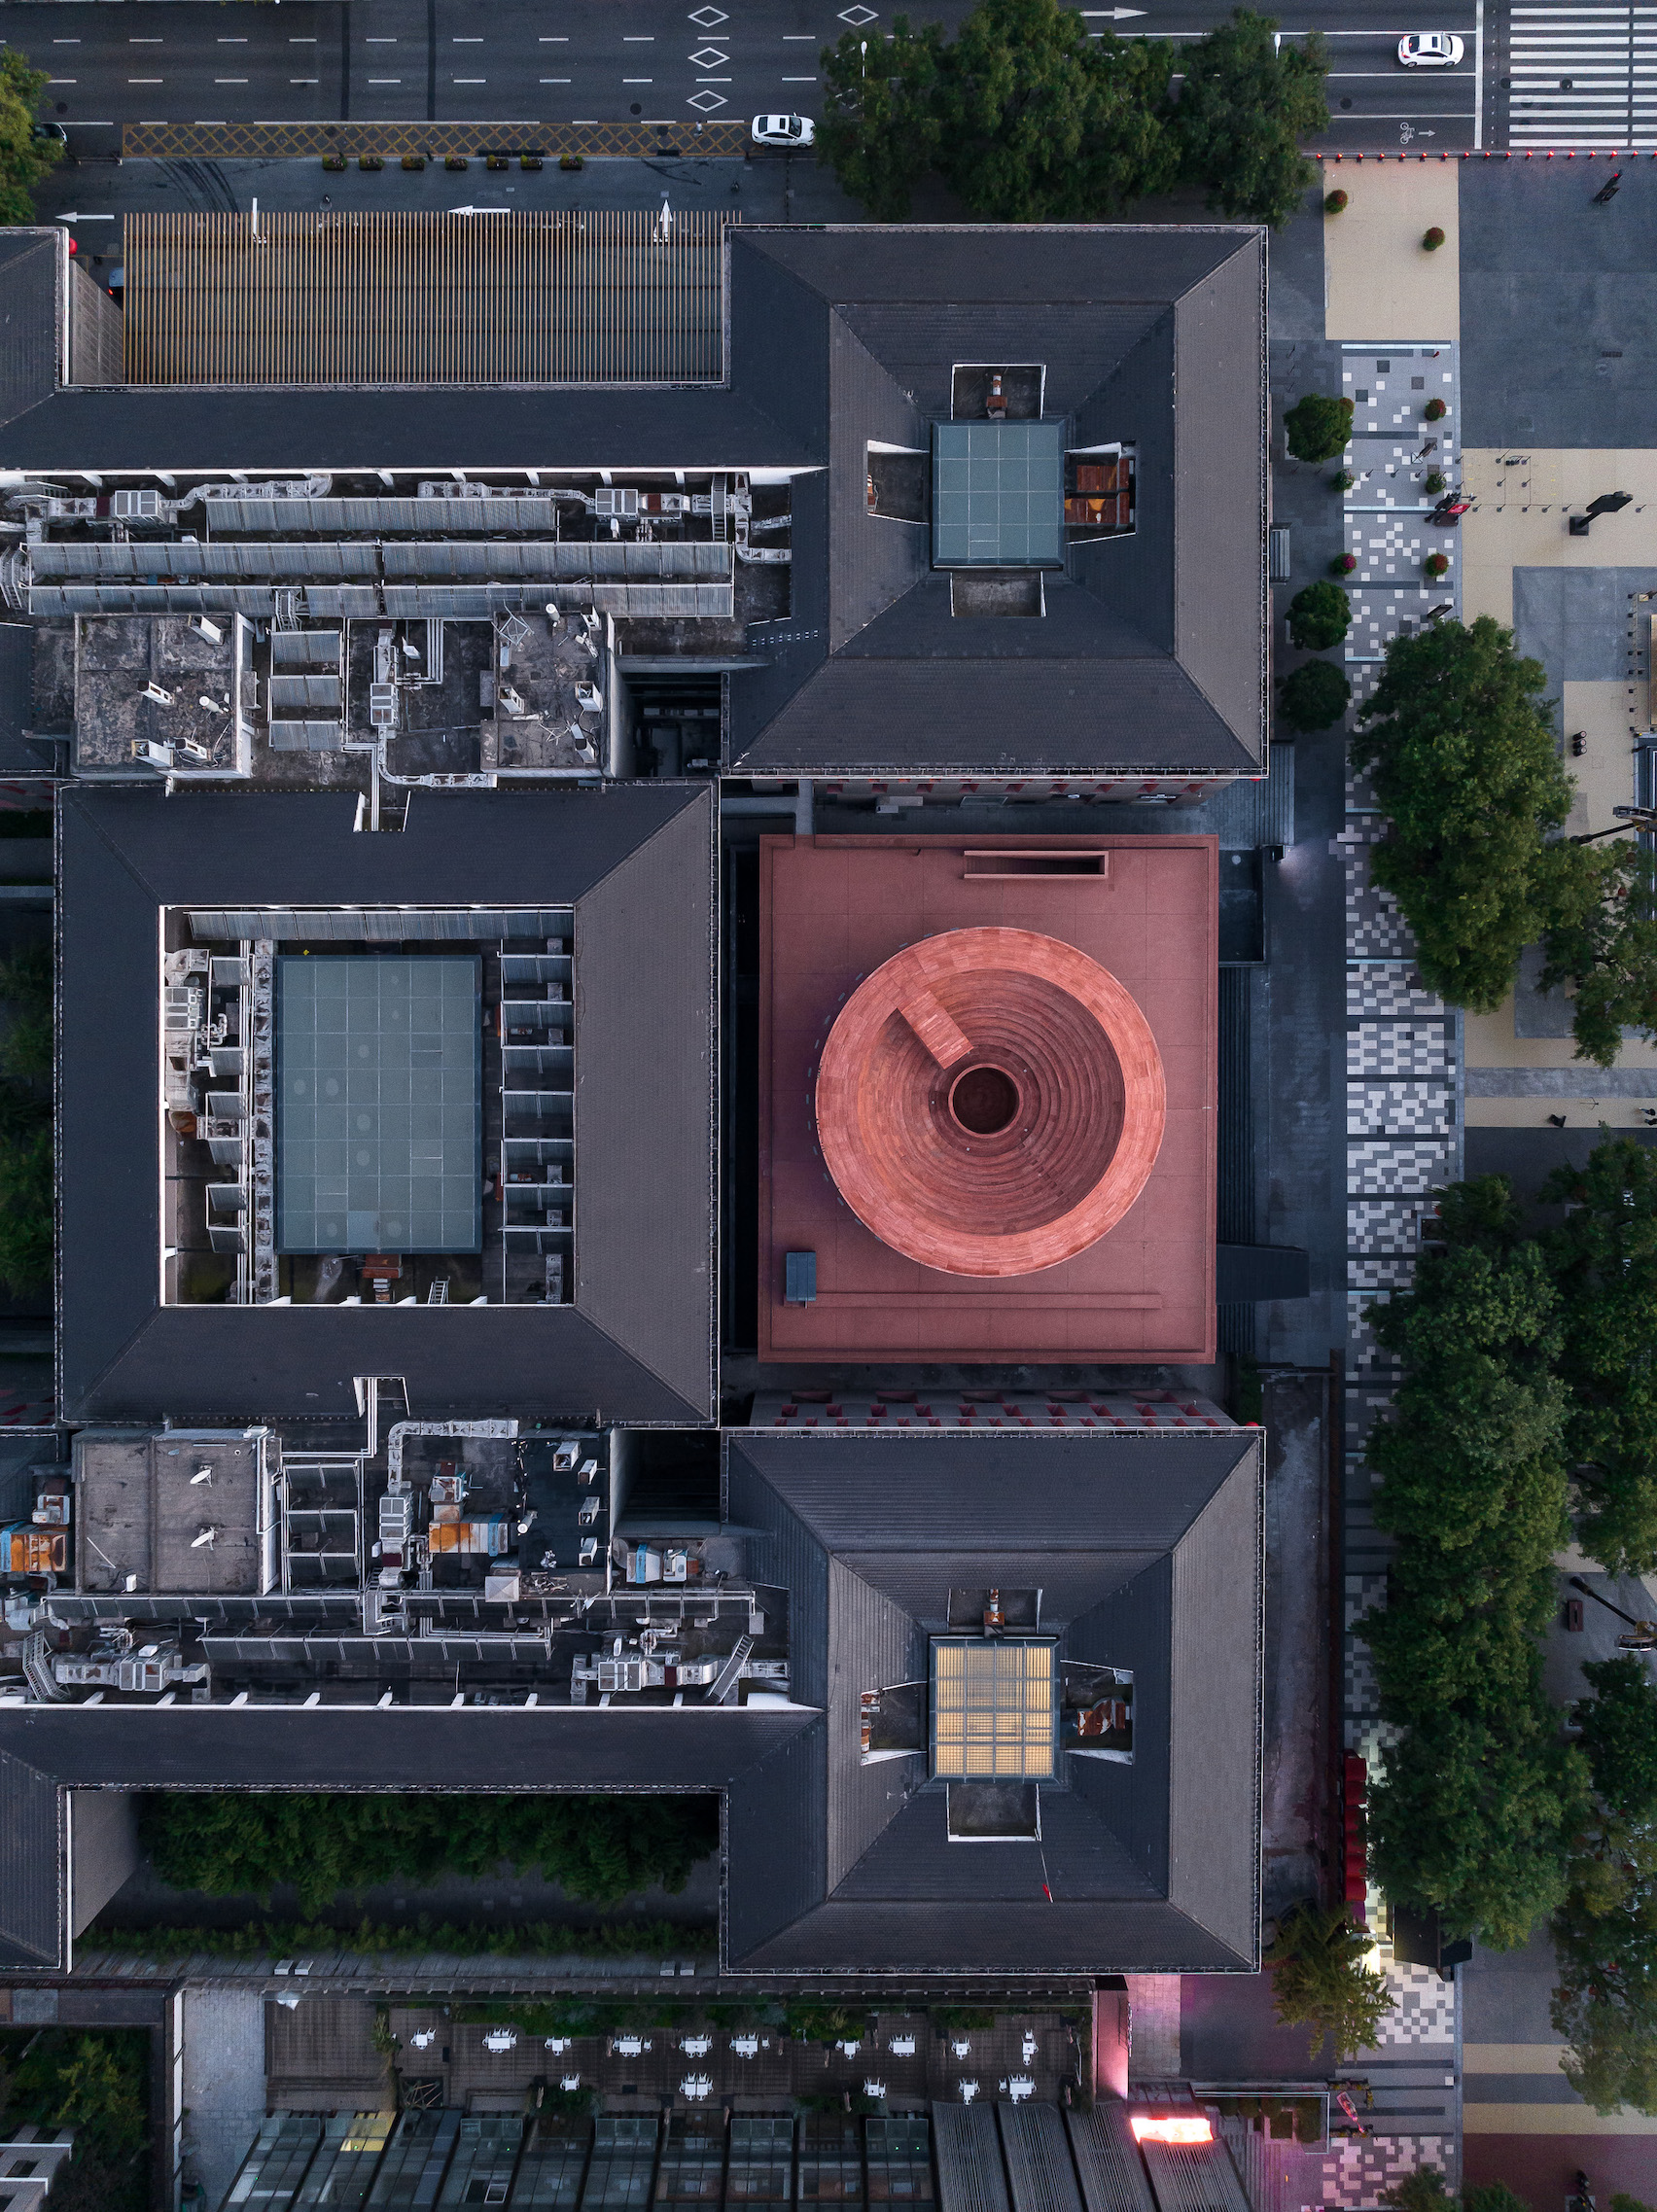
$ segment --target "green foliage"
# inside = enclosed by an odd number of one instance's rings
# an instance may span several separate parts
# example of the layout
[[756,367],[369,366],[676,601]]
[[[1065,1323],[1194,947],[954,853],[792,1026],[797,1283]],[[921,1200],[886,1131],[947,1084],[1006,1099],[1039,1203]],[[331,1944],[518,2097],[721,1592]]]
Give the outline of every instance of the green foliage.
[[1463,2194],[1464,2212],[1532,2212],[1528,2200],[1522,2198],[1504,2184],[1497,2182],[1466,2190]]
[[964,2033],[993,2030],[997,2023],[997,2014],[989,2009],[943,2006],[931,2009],[931,2023],[939,2034]]
[[1179,174],[1179,155],[1165,124],[1174,56],[1166,42],[1091,37],[1081,16],[1052,0],[978,0],[950,49],[939,88],[940,171],[976,217],[1000,222],[1079,222],[1110,217],[1140,197],[1169,190]]
[[1393,2212],[1454,2212],[1454,2199],[1447,2191],[1443,2176],[1436,2168],[1423,2168],[1379,2192],[1380,2204],[1393,2208]]
[[1352,401],[1314,393],[1305,395],[1295,405],[1286,411],[1285,424],[1290,455],[1314,464],[1340,457],[1349,441],[1355,408]]
[[41,1129],[24,1133],[0,1133],[0,1283],[15,1294],[23,1294],[50,1281],[53,1258],[53,1147],[50,1130]]
[[1375,1871],[1393,1901],[1439,1912],[1453,1935],[1478,1934],[1494,1949],[1516,1946],[1563,1897],[1565,1849],[1584,1795],[1582,1755],[1562,1744],[1541,1682],[1538,1635],[1555,1606],[1554,1553],[1568,1540],[1567,1395],[1554,1371],[1561,1348],[1558,1300],[1536,1245],[1521,1240],[1510,1193],[1501,1178],[1488,1177],[1445,1193],[1438,1227],[1446,1249],[1421,1260],[1412,1290],[1369,1310],[1377,1336],[1406,1369],[1389,1417],[1371,1430],[1368,1462],[1382,1480],[1375,1519],[1397,1542],[1384,1608],[1365,1617],[1385,1718],[1402,1729],[1369,1803],[1369,1839]]
[[340,1892],[390,1879],[430,1880],[444,1873],[485,1876],[505,1862],[558,1883],[572,1897],[608,1905],[657,1883],[672,1893],[683,1889],[692,1867],[718,1843],[715,1800],[702,1798],[517,1795],[182,1793],[145,1797],[140,1816],[142,1840],[160,1877],[177,1887],[266,1898],[277,1882],[295,1884],[302,1913],[321,1912]]
[[61,158],[64,150],[60,140],[33,136],[38,101],[48,83],[47,73],[31,67],[25,54],[15,49],[0,50],[0,224],[31,224],[35,219],[31,191]]
[[27,2123],[48,2131],[74,2129],[75,2144],[71,2164],[54,2182],[50,2201],[87,2212],[144,2212],[148,2204],[149,2039],[145,2030],[0,2031],[0,2123],[9,2134]]
[[1584,848],[1547,841],[1570,812],[1573,787],[1559,758],[1540,663],[1515,655],[1512,633],[1482,615],[1470,627],[1447,618],[1391,645],[1377,689],[1360,710],[1352,751],[1356,766],[1372,769],[1377,796],[1391,819],[1389,836],[1374,853],[1374,878],[1396,897],[1415,936],[1422,980],[1453,1003],[1487,1012],[1499,1005],[1508,992],[1520,953],[1572,904],[1587,855]]
[[618,1921],[593,1928],[570,1927],[558,1922],[454,1924],[420,1916],[395,1925],[364,1919],[354,1924],[258,1921],[232,1928],[182,1925],[143,1928],[92,1926],[84,1945],[163,1960],[193,1956],[275,1957],[344,1951],[366,1955],[438,1951],[461,1955],[557,1955],[615,1958],[694,1955],[717,1948],[714,1930],[665,1921]]
[[861,2038],[869,2032],[869,2017],[864,2008],[847,2006],[824,2000],[791,2000],[785,2004],[785,2030],[794,2040],[831,2045],[843,2039]]
[[1274,2001],[1279,2019],[1287,2026],[1307,2025],[1309,2032],[1308,2057],[1316,2060],[1326,2037],[1334,2037],[1336,2063],[1374,2044],[1392,2001],[1384,1979],[1367,1964],[1369,1941],[1364,1931],[1353,1923],[1344,1905],[1328,1909],[1305,1903],[1285,1917],[1263,1963],[1272,1973]]
[[1610,2212],[1657,2212],[1657,2208],[1638,2199],[1628,2193],[1616,2192],[1610,2199]]
[[1281,685],[1278,697],[1278,716],[1288,728],[1309,733],[1331,726],[1344,716],[1351,697],[1351,685],[1341,668],[1331,661],[1312,660],[1293,670]]
[[1568,988],[1574,996],[1572,1027],[1577,1056],[1608,1069],[1618,1057],[1625,1029],[1657,1037],[1657,865],[1651,855],[1632,843],[1569,849],[1575,859],[1562,902],[1544,940],[1543,989]]
[[912,31],[906,16],[894,18],[892,34],[863,37],[851,29],[820,56],[827,89],[817,138],[818,158],[832,166],[841,186],[877,222],[899,222],[907,218],[913,187],[933,167],[941,134],[936,96],[943,32],[936,24]]
[[9,960],[0,962],[0,1000],[9,1005],[12,1019],[0,1043],[0,1074],[16,1083],[49,1082],[53,1070],[53,957],[49,943],[25,948]]
[[1577,1482],[1576,1521],[1579,1540],[1587,1554],[1616,1573],[1641,1573],[1657,1565],[1657,1157],[1645,1146],[1624,1137],[1598,1145],[1583,1168],[1558,1170],[1543,1186],[1542,1198],[1569,1208],[1562,1224],[1545,1235],[1542,1246],[1562,1302],[1563,1337],[1560,1371],[1569,1392],[1569,1453]]
[[[1166,192],[1182,179],[1202,184],[1225,213],[1279,226],[1293,212],[1312,174],[1295,138],[1327,125],[1320,92],[1324,59],[1317,37],[1276,54],[1270,22],[1238,10],[1229,23],[1177,52],[1164,41],[1092,34],[1081,15],[1054,0],[978,0],[951,42],[936,24],[915,29],[906,17],[895,18],[892,33],[848,31],[820,56],[827,91],[818,154],[876,221],[905,220],[917,182],[934,168],[979,219],[1002,222],[1085,222],[1111,218],[1144,196]],[[1172,97],[1175,71],[1184,76],[1181,97]]]
[[1350,599],[1337,583],[1320,580],[1302,588],[1289,603],[1287,611],[1290,639],[1297,648],[1319,652],[1338,645],[1348,634],[1352,618]]
[[1320,33],[1274,48],[1275,20],[1237,7],[1229,20],[1199,42],[1181,48],[1178,64],[1184,78],[1173,122],[1185,180],[1207,187],[1209,206],[1227,217],[1282,228],[1298,210],[1318,173],[1300,151],[1300,141],[1329,128],[1323,94],[1328,53]]
[[27,948],[0,965],[0,1001],[5,1001],[5,1028],[0,1039],[0,1284],[15,1295],[23,1295],[51,1281],[53,1246],[53,1191],[50,1083],[53,1061],[53,969],[50,944]]
[[1583,1671],[1595,1696],[1573,1708],[1593,1780],[1593,1799],[1572,1844],[1568,1894],[1552,1925],[1560,1977],[1552,2004],[1552,2020],[1570,2045],[1563,2063],[1567,2080],[1602,2113],[1627,2108],[1657,2114],[1657,1690],[1639,1660],[1627,1656],[1586,1665]]

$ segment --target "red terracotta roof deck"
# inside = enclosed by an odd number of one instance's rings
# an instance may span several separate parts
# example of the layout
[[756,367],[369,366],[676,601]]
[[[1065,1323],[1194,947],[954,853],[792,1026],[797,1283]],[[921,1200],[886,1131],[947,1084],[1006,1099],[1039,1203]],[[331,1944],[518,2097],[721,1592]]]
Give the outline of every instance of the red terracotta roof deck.
[[[758,1354],[762,1361],[1157,1362],[1203,1363],[1215,1356],[1215,1175],[1217,1031],[1217,841],[1175,832],[1055,838],[893,834],[761,838],[759,863],[761,966],[758,1191]],[[840,1018],[886,965],[928,944],[983,931],[1020,932],[1073,950],[1116,982],[1147,1027],[1163,1078],[1162,1136],[1145,1183],[1111,1227],[1072,1256],[1017,1274],[958,1272],[912,1256],[849,1204],[828,1164],[833,1136],[818,1129],[819,1081]],[[928,1126],[991,1145],[1023,1113],[1030,1077],[1004,1052],[1001,1086],[973,1024],[985,1015],[953,997],[954,982],[897,969],[912,986],[888,1001],[882,1052],[928,1071]],[[1027,1208],[988,1226],[1025,1237],[1081,1202],[1123,1141],[1111,1102],[1123,1063],[1117,1047],[1085,1054],[1061,1094],[1076,1093],[1077,1165],[1063,1151],[1060,1194],[1024,1192]],[[967,1236],[986,1233],[981,1203],[933,1173],[908,1194]],[[815,1252],[817,1298],[807,1306],[786,1304],[786,1256]],[[1015,975],[1017,992],[1055,988],[1040,976]],[[1097,871],[1074,865],[1086,850],[1102,857]],[[1080,1093],[1096,1086],[1090,1115],[1080,1113]]]
[[830,1175],[851,1211],[888,1246],[933,1269],[963,1276],[1020,1276],[1052,1268],[1099,1242],[1145,1188],[1161,1144],[1167,1106],[1162,1062],[1148,1023],[1117,978],[1075,947],[1028,929],[981,928],[951,930],[900,951],[862,983],[839,1014],[823,1054],[816,1088],[818,1138]]

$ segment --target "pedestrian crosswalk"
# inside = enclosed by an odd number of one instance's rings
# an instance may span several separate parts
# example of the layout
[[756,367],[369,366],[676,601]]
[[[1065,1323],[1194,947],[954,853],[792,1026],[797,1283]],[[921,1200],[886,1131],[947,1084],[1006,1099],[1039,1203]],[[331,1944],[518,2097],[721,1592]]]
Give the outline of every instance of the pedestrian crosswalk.
[[1657,148],[1657,5],[1518,5],[1509,10],[1507,81],[1508,143],[1514,148],[1638,150]]

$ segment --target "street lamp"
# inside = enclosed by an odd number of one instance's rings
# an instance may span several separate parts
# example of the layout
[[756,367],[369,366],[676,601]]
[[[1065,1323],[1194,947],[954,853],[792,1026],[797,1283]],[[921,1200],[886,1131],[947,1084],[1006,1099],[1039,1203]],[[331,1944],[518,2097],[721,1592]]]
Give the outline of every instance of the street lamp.
[[1569,841],[1576,845],[1583,845],[1602,837],[1617,834],[1626,829],[1632,829],[1641,833],[1657,834],[1657,808],[1645,808],[1634,806],[1616,806],[1612,811],[1619,819],[1609,827],[1598,831],[1573,835]]

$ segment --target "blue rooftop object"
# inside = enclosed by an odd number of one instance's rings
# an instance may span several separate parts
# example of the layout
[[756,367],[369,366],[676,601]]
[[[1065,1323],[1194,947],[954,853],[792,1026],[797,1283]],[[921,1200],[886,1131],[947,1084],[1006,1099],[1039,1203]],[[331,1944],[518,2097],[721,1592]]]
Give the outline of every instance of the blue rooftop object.
[[934,425],[933,560],[936,567],[1058,568],[1063,564],[1063,500],[1064,424],[1059,421],[940,422]]

